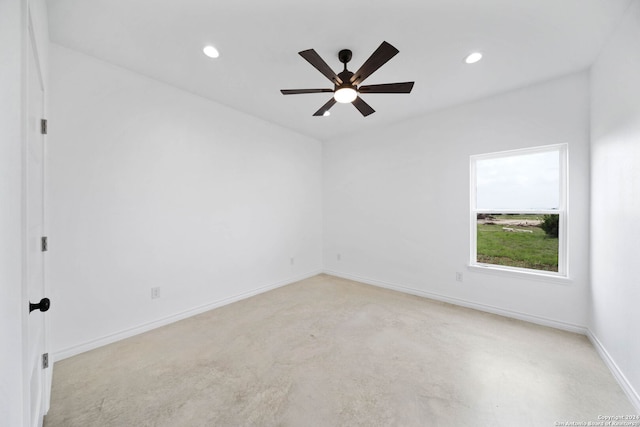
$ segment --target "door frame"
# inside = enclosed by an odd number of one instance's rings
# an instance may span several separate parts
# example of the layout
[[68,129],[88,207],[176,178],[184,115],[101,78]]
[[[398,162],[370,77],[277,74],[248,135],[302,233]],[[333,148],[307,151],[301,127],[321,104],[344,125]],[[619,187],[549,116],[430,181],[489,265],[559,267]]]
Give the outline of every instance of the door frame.
[[[49,335],[50,325],[49,316],[44,313],[29,313],[29,292],[28,274],[29,262],[28,241],[29,237],[28,222],[29,207],[28,200],[28,175],[29,171],[27,165],[29,153],[29,114],[31,106],[29,93],[30,87],[30,72],[36,72],[42,93],[40,101],[43,120],[47,115],[46,101],[47,91],[42,65],[43,59],[38,41],[37,33],[38,27],[34,22],[31,1],[27,1],[25,8],[23,46],[22,123],[22,261],[22,302],[23,368],[23,414],[25,422],[42,427],[44,416],[49,410],[53,360],[49,359],[49,367],[42,372],[40,413],[37,420],[31,420],[31,387],[30,380],[32,366],[30,356],[31,337],[29,335],[29,322],[31,316],[43,316],[43,340],[42,349],[44,353],[50,353],[49,342]],[[42,181],[42,235],[47,236],[46,204],[47,196],[46,175],[47,171],[46,164],[47,153],[46,134],[42,134],[41,171]],[[43,252],[42,267],[43,297],[48,296],[50,291],[47,279],[47,268],[46,257]],[[33,66],[34,70],[30,69],[31,56],[33,56]]]

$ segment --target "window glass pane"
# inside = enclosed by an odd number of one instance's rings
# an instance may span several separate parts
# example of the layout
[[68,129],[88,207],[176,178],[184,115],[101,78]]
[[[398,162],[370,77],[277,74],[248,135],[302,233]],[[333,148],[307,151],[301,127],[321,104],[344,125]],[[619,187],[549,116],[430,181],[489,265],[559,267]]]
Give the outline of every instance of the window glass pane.
[[559,151],[535,153],[488,159],[477,159],[476,164],[476,209],[542,210],[553,209],[559,209],[560,203],[559,163],[560,159]]
[[476,262],[481,263],[558,272],[558,227],[559,215],[527,214],[477,214],[477,257]]

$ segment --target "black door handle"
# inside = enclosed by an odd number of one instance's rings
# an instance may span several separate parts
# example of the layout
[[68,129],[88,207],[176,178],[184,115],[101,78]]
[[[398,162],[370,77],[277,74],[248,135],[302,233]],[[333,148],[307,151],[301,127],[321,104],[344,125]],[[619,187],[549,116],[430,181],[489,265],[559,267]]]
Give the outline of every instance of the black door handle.
[[30,302],[29,305],[29,312],[31,312],[35,310],[39,310],[42,312],[46,312],[50,307],[50,300],[47,298],[42,298],[39,303],[35,304]]

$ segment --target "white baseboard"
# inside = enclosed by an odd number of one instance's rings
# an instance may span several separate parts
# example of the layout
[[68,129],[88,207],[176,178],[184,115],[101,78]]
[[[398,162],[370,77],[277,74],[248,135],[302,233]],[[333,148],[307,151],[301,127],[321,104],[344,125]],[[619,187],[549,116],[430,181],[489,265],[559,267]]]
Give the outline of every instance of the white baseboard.
[[371,279],[351,274],[328,270],[323,273],[330,275],[347,279],[371,285],[398,291],[435,300],[503,316],[571,332],[586,335],[588,331],[586,327],[556,320],[519,312],[448,296],[426,291],[420,290],[402,285]]
[[54,353],[52,357],[54,361],[59,361],[96,348],[149,331],[204,312],[239,301],[295,282],[315,276],[322,273],[322,270],[317,270],[286,280],[262,286],[249,291],[218,300],[150,322],[111,334],[60,350]]
[[598,338],[594,335],[592,331],[588,330],[587,336],[598,353],[608,367],[636,410],[639,415],[640,413],[640,395],[634,388],[620,369]]

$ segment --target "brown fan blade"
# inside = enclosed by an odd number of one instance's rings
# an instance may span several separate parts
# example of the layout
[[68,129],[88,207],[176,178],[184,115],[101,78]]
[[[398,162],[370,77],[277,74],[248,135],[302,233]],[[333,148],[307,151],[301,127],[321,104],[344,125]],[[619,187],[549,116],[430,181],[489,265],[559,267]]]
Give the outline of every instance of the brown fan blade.
[[375,112],[375,111],[372,107],[359,97],[357,97],[352,103],[361,113],[365,117]]
[[356,73],[349,79],[352,84],[359,85],[369,76],[387,62],[400,51],[385,41],[384,41],[365,62]]
[[317,111],[312,115],[315,116],[323,116],[325,112],[327,112],[332,106],[336,104],[336,101],[333,97]]
[[396,83],[382,84],[370,85],[362,86],[358,88],[358,92],[363,93],[385,93],[389,94],[394,93],[410,93],[413,87],[414,82],[404,82],[400,83]]
[[299,52],[299,56],[300,55],[319,71],[336,85],[339,85],[343,83],[341,79],[337,75],[321,57],[317,53],[314,49],[309,49],[304,51]]
[[335,91],[332,89],[282,89],[281,92],[284,95],[298,94],[319,93],[330,93]]

